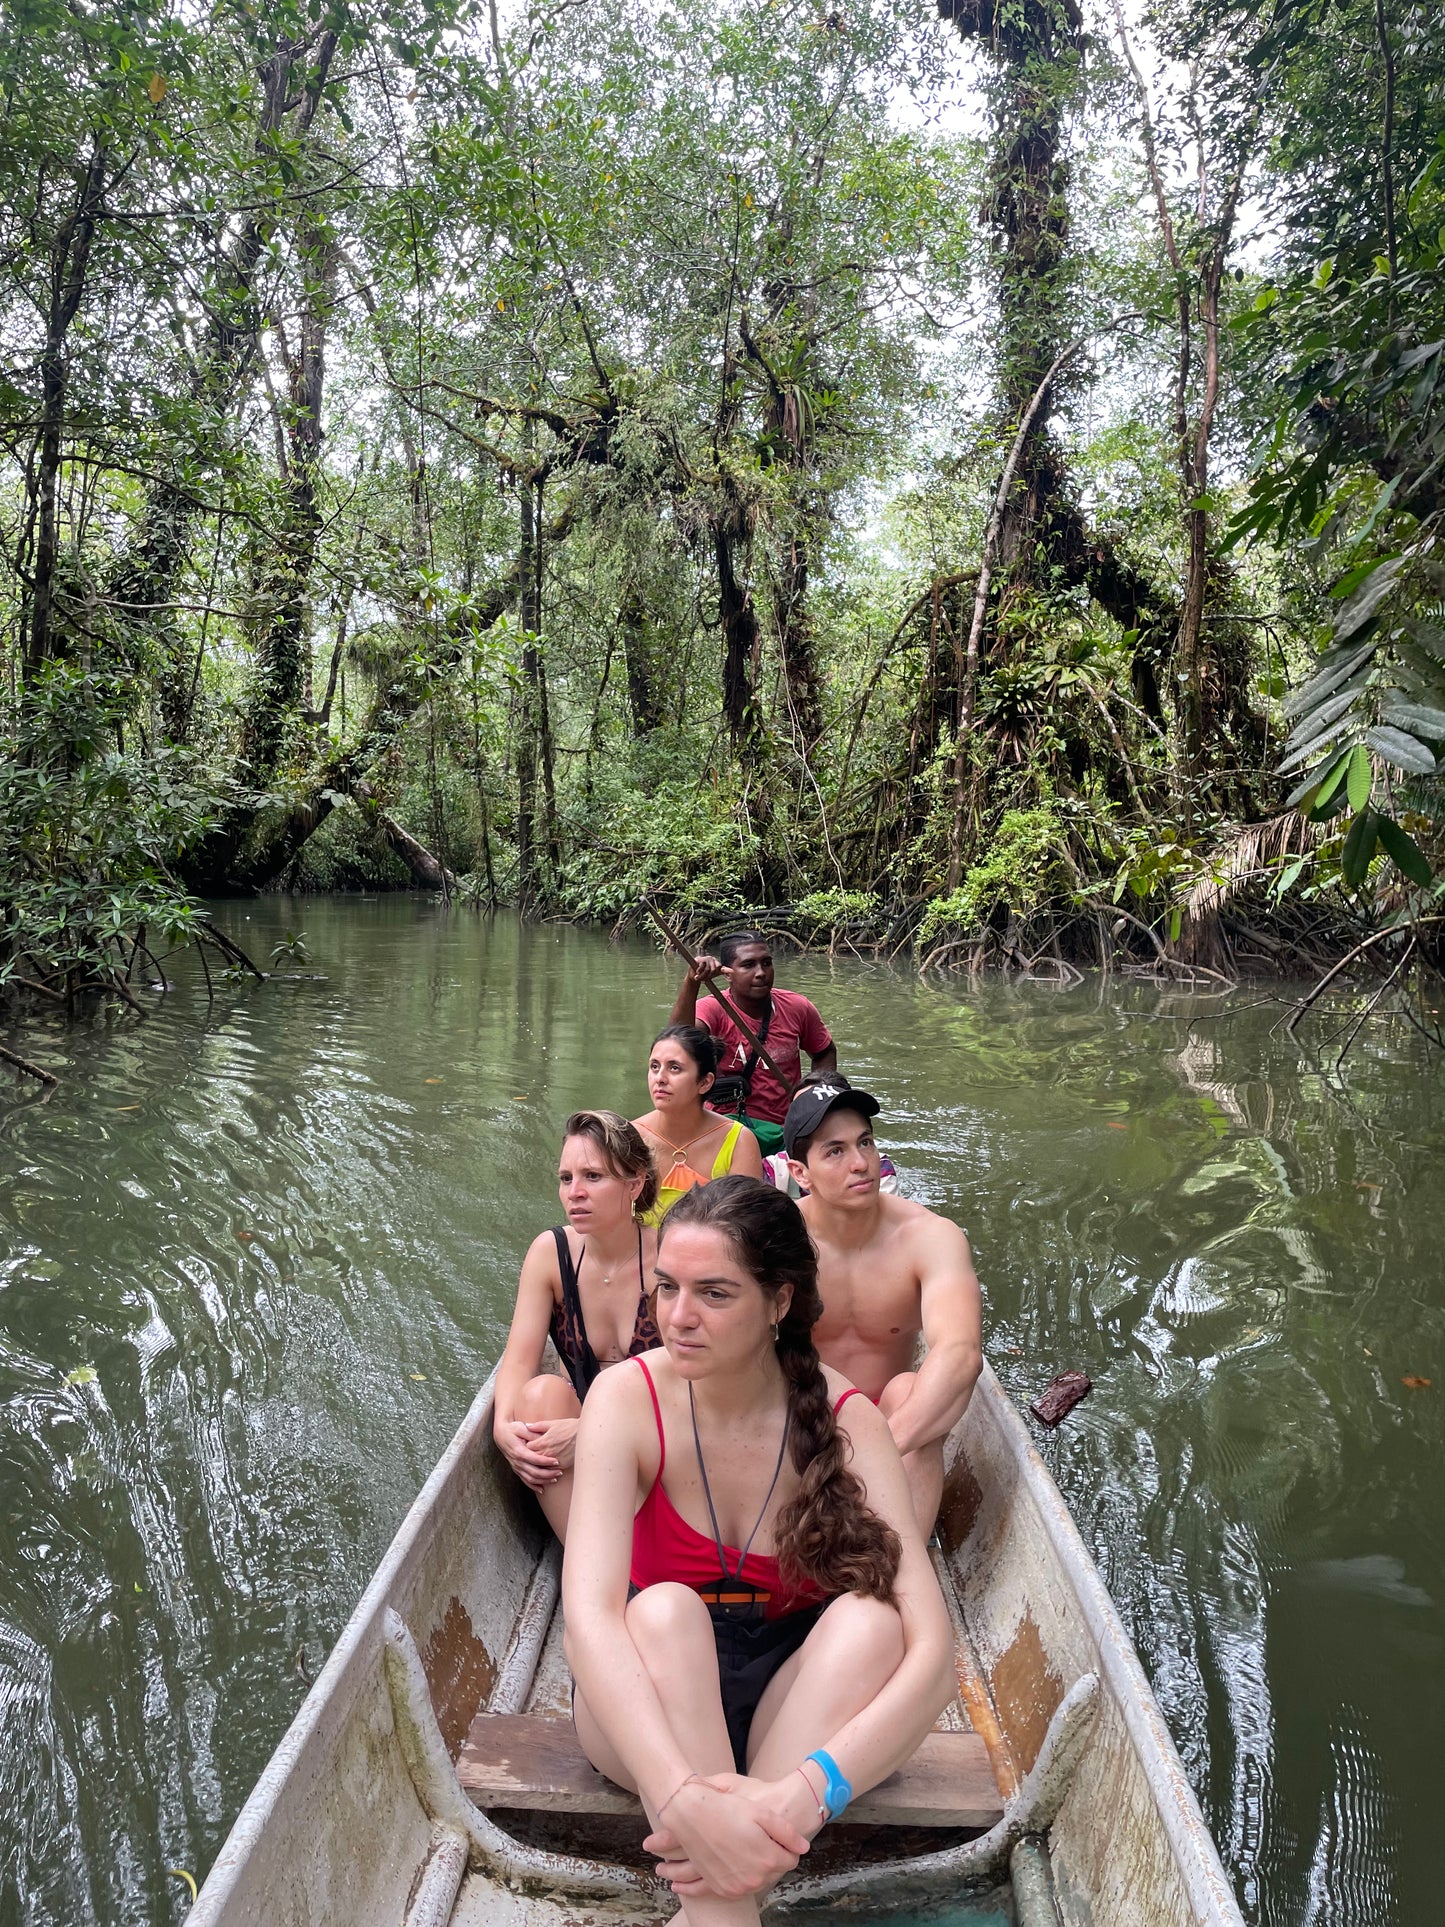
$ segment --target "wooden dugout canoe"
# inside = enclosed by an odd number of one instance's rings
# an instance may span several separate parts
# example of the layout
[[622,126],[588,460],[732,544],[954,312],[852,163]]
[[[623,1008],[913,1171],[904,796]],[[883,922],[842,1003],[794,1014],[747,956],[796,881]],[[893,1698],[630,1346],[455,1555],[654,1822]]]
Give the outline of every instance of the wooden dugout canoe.
[[[332,1654],[233,1827],[187,1920],[195,1927],[652,1927],[676,1911],[672,1896],[651,1878],[635,1804],[581,1762],[570,1738],[554,1551],[540,1518],[492,1445],[490,1380],[414,1504]],[[916,1761],[830,1828],[770,1900],[766,1920],[866,1918],[895,1910],[997,1904],[1009,1882],[1021,1927],[1243,1927],[1235,1899],[1141,1666],[1053,1481],[988,1368],[950,1441],[937,1565],[956,1628],[960,1696]]]

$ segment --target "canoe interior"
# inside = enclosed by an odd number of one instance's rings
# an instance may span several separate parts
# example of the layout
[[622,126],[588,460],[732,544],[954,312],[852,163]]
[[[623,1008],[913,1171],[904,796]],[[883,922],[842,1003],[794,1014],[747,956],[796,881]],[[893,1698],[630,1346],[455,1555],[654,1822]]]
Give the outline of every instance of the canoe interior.
[[[188,1923],[197,1927],[404,1927],[434,1835],[403,1757],[382,1660],[387,1608],[401,1616],[420,1656],[438,1728],[454,1761],[474,1721],[517,1670],[508,1664],[549,1534],[492,1445],[489,1382],[430,1478],[212,1868]],[[991,1374],[987,1373],[951,1441],[941,1532],[945,1578],[960,1635],[961,1696],[940,1724],[958,1733],[973,1726],[987,1745],[1001,1804],[1033,1763],[1051,1716],[1074,1681],[1095,1672],[1102,1685],[1092,1737],[1049,1838],[1058,1903],[1066,1927],[1243,1927],[1230,1890],[1142,1672],[1056,1490]],[[470,1871],[448,1914],[453,1927],[648,1926],[673,1916],[671,1896],[579,1896],[562,1877],[555,1887]],[[490,1817],[525,1844],[573,1861],[646,1868],[641,1821],[624,1813],[490,1810]],[[860,1888],[877,1888],[885,1869],[980,1830],[869,1826],[832,1828],[808,1858],[809,1873],[857,1868]],[[553,1616],[523,1700],[506,1711],[563,1719],[571,1707],[559,1612]],[[978,1893],[979,1918],[1006,1919],[1007,1898]]]
[[981,1680],[1000,1733],[998,1769],[1004,1792],[1031,1767],[1051,1716],[1073,1683],[1092,1671],[1101,1682],[1097,1720],[1048,1839],[1056,1901],[1066,1927],[1243,1927],[1237,1903],[1141,1664],[1053,1480],[990,1370],[986,1369],[968,1412],[950,1439],[939,1535]]

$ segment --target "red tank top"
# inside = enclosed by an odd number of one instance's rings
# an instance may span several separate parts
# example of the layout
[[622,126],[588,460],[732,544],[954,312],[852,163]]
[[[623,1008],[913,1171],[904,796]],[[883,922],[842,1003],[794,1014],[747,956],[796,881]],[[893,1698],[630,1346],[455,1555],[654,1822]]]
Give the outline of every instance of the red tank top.
[[[641,1356],[636,1361],[647,1380],[659,1435],[660,1459],[657,1477],[635,1515],[631,1570],[631,1584],[639,1590],[663,1582],[681,1583],[698,1592],[708,1603],[727,1602],[735,1594],[762,1598],[766,1619],[777,1619],[821,1602],[828,1596],[811,1582],[791,1583],[783,1577],[777,1560],[771,1556],[749,1552],[739,1568],[737,1547],[723,1547],[729,1570],[737,1575],[739,1586],[732,1595],[719,1569],[718,1549],[713,1540],[688,1524],[671,1503],[662,1485],[666,1447],[659,1401],[649,1369]],[[834,1404],[835,1415],[857,1389],[849,1388]]]

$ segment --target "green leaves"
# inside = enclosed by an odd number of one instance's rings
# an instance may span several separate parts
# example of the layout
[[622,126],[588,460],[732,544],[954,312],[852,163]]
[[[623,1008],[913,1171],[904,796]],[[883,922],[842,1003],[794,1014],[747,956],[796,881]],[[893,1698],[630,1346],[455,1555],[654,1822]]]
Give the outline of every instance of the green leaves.
[[1318,815],[1324,812],[1325,807],[1333,799],[1348,776],[1353,758],[1353,752],[1347,752],[1336,760],[1316,788],[1310,813]]
[[5,962],[11,975],[21,954],[27,960],[23,974],[85,979],[125,953],[124,939],[142,925],[163,938],[183,932],[195,907],[168,867],[176,845],[201,837],[214,819],[216,804],[195,781],[186,757],[154,748],[146,759],[111,748],[116,720],[126,715],[131,695],[119,680],[58,663],[33,677],[22,696],[17,737],[0,749],[0,922],[11,940]]
[[1445,740],[1445,710],[1428,705],[1403,699],[1387,700],[1383,704],[1381,714],[1383,723],[1395,725],[1398,730],[1409,731],[1413,736],[1438,741]]
[[1363,881],[1374,853],[1378,835],[1379,818],[1373,810],[1365,809],[1357,816],[1346,837],[1340,860],[1343,879],[1350,888],[1358,888]]
[[1408,832],[1387,814],[1366,808],[1356,817],[1346,837],[1340,856],[1341,875],[1348,888],[1357,889],[1363,884],[1378,846],[1410,882],[1423,889],[1433,884],[1433,874],[1428,860]]
[[1381,817],[1378,824],[1378,834],[1381,845],[1399,870],[1413,883],[1422,889],[1427,888],[1433,883],[1433,874],[1428,860],[1410,835],[1396,822],[1388,817]]
[[1334,621],[1334,641],[1337,646],[1355,636],[1374,615],[1391,591],[1403,565],[1403,557],[1397,556],[1374,558],[1352,570],[1330,591],[1333,596],[1344,596],[1344,603]]
[[1411,584],[1430,577],[1430,564],[1417,550],[1370,558],[1342,576],[1333,592],[1340,601],[1331,643],[1321,655],[1319,671],[1285,707],[1295,723],[1278,764],[1281,774],[1316,765],[1288,800],[1319,822],[1346,808],[1351,818],[1340,854],[1340,877],[1350,890],[1362,887],[1378,850],[1417,888],[1429,886],[1432,866],[1414,839],[1389,811],[1375,805],[1375,763],[1398,779],[1433,780],[1441,769],[1429,741],[1445,741],[1445,637],[1430,611],[1411,599]]
[[1373,775],[1368,751],[1361,745],[1356,745],[1347,759],[1346,788],[1349,806],[1353,812],[1363,812],[1368,804],[1372,789]]
[[1366,742],[1382,759],[1406,773],[1421,775],[1433,775],[1437,769],[1436,759],[1429,749],[1412,736],[1398,728],[1382,724],[1371,728],[1366,735]]

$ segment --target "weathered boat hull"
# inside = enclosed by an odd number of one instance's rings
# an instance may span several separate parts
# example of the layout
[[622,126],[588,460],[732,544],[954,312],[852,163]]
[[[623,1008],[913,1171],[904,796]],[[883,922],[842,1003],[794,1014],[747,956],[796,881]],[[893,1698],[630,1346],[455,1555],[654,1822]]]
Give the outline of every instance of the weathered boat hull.
[[1030,1770],[1053,1711],[1071,1687],[1091,1672],[1099,1679],[1098,1714],[1048,1835],[1057,1905],[1067,1927],[1091,1922],[1100,1927],[1243,1927],[1236,1900],[1142,1666],[1054,1481],[993,1375],[987,1369],[964,1420],[953,1436],[939,1534],[981,1678],[999,1726],[1003,1749],[1017,1774]]
[[[566,1706],[554,1570],[541,1520],[493,1447],[488,1384],[417,1499],[316,1683],[242,1811],[188,1918],[191,1927],[577,1927],[589,1922],[636,1927],[670,1918],[676,1905],[628,1860],[529,1844],[468,1806],[450,1766],[477,1711],[558,1712]],[[1054,1484],[993,1377],[987,1371],[950,1443],[940,1562],[959,1632],[962,1705],[986,1741],[1008,1812],[984,1839],[820,1875],[803,1869],[778,1891],[771,1912],[835,1916],[947,1899],[1006,1877],[1011,1857],[1024,1885],[1051,1872],[1064,1927],[1243,1927],[1232,1893],[1141,1667]]]

